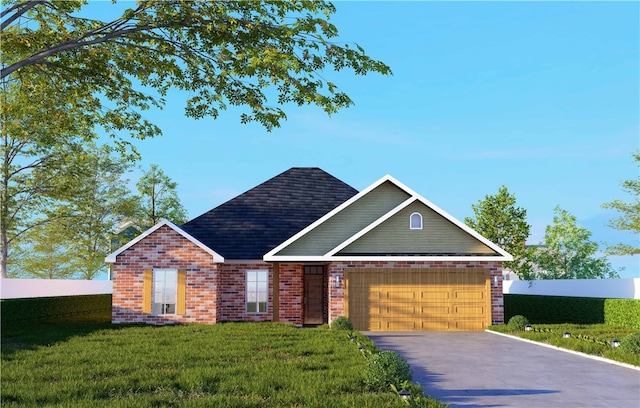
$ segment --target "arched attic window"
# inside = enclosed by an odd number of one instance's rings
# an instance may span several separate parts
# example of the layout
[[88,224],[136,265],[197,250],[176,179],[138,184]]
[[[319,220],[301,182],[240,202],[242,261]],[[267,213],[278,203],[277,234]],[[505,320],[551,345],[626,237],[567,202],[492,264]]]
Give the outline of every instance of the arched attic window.
[[415,212],[410,215],[410,229],[413,230],[419,230],[423,229],[423,221],[422,216],[419,212]]

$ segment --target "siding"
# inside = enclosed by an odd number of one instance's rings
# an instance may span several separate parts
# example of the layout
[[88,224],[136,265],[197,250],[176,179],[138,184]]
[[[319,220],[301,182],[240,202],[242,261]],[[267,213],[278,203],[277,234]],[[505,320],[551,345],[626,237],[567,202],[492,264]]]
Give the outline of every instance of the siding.
[[[476,254],[497,255],[496,252],[420,202],[414,202],[375,228],[365,235],[342,250],[338,255],[359,254]],[[409,217],[414,212],[419,212],[423,218],[423,230],[409,230]]]
[[323,255],[397,206],[410,197],[408,194],[389,182],[385,182],[338,213],[279,252],[277,255],[304,256]]

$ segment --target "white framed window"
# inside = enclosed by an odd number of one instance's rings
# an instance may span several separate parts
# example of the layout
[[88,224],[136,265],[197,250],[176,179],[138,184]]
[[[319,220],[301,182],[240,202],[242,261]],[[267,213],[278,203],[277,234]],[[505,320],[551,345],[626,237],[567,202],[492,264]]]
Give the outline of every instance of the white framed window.
[[423,221],[422,216],[419,212],[415,212],[410,215],[410,229],[415,230],[419,230],[423,229]]
[[176,314],[177,295],[178,287],[178,269],[154,269],[153,272],[152,313],[155,315]]
[[246,313],[267,313],[268,284],[268,270],[251,270],[246,272]]

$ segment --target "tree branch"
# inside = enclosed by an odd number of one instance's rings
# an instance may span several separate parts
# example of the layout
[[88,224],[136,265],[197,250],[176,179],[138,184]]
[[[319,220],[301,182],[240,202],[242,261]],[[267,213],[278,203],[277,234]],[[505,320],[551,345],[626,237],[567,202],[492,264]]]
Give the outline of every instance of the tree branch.
[[46,1],[39,0],[37,1],[30,1],[23,3],[19,3],[5,10],[4,9],[0,15],[0,18],[3,18],[10,13],[14,12],[16,13],[4,21],[0,25],[0,31],[4,30],[7,27],[14,21],[19,18],[25,13],[37,5],[42,3],[46,3]]
[[107,42],[112,39],[125,36],[128,34],[139,32],[156,28],[156,27],[145,25],[111,32],[101,37],[93,39],[93,40],[81,41],[77,39],[65,42],[38,52],[29,57],[8,66],[0,71],[0,79],[2,79],[19,69],[36,63],[43,59],[64,51],[73,49]]

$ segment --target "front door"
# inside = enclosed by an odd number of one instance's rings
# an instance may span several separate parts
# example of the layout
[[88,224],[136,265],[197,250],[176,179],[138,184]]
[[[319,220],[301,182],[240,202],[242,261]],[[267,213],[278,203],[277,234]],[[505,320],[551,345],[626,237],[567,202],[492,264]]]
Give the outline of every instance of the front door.
[[304,296],[304,324],[320,324],[324,323],[323,313],[324,295],[324,266],[320,265],[308,265],[304,267],[304,285],[305,289]]

